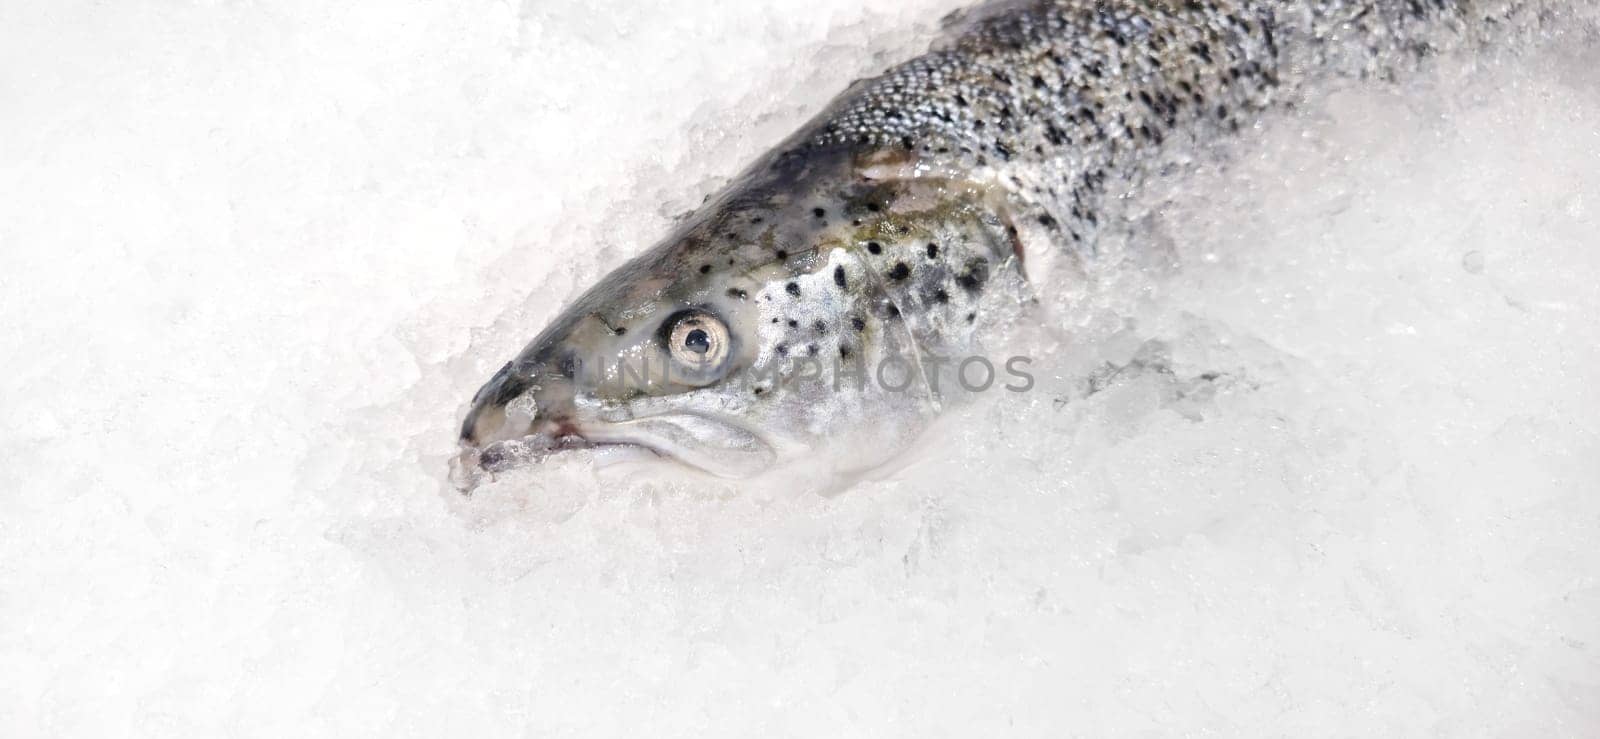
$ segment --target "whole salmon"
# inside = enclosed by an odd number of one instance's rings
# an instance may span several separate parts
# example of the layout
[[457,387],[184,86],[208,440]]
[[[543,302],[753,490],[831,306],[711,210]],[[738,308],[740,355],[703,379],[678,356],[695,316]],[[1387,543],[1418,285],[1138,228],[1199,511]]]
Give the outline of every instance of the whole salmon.
[[1037,289],[1026,277],[1044,257],[1094,258],[1098,231],[1114,204],[1107,187],[1157,176],[1171,152],[1226,137],[1268,109],[1314,95],[1317,83],[1336,78],[1395,75],[1444,49],[1477,43],[1512,16],[1520,4],[1469,0],[1037,0],[992,2],[947,20],[946,36],[927,53],[853,86],[680,225],[657,246],[608,275],[559,316],[476,394],[461,430],[463,470],[471,475],[564,449],[628,446],[723,476],[743,476],[793,462],[849,470],[873,467],[905,447],[955,396],[1002,384],[1013,391],[1031,385],[1026,360],[984,354]]

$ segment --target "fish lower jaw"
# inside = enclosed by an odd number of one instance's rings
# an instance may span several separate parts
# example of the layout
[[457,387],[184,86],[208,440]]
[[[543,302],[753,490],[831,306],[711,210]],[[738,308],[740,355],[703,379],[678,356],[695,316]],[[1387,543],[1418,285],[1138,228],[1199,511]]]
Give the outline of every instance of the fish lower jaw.
[[480,447],[463,443],[461,452],[451,460],[449,479],[459,491],[469,493],[482,483],[491,481],[499,474],[547,460],[554,455],[582,451],[589,452],[598,467],[636,461],[670,460],[670,455],[647,444],[616,441],[595,442],[576,436],[568,436],[557,439],[535,435],[519,439],[501,440]]
[[777,456],[771,444],[755,434],[737,425],[697,414],[675,414],[671,416],[660,416],[584,429],[584,438],[591,445],[635,446],[649,450],[659,457],[716,477],[731,478],[749,477],[771,466]]
[[466,493],[494,475],[530,464],[543,462],[554,455],[579,451],[588,452],[599,467],[638,461],[668,461],[689,470],[723,478],[746,478],[772,467],[777,455],[768,443],[740,427],[697,416],[675,422],[661,417],[593,427],[564,427],[560,436],[543,433],[491,442],[480,447],[464,442],[461,453],[452,461],[450,478],[457,488]]
[[557,453],[577,451],[591,451],[599,453],[608,453],[613,451],[634,450],[659,458],[670,456],[661,450],[647,443],[617,440],[595,440],[573,434],[554,438],[546,435],[532,435],[517,439],[497,441],[480,448],[469,446],[462,451],[466,462],[474,464],[487,473],[501,472],[531,462],[539,461]]

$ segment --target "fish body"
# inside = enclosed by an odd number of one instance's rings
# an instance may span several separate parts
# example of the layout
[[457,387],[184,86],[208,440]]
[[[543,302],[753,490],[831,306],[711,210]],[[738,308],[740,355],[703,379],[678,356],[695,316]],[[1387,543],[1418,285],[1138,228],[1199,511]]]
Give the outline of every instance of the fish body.
[[621,446],[642,449],[718,475],[743,476],[798,462],[844,471],[873,468],[904,448],[945,408],[972,395],[972,375],[1024,379],[1026,370],[988,355],[1041,286],[1028,280],[1042,261],[1094,259],[1098,233],[1116,199],[1107,192],[1159,173],[1174,152],[1226,136],[1268,109],[1310,94],[1310,83],[1331,77],[1393,75],[1440,50],[1475,40],[1513,11],[1509,4],[1432,0],[1038,0],[985,4],[949,20],[947,34],[927,53],[853,86],[649,250],[588,290],[476,394],[461,430],[464,468],[490,471],[556,450]]

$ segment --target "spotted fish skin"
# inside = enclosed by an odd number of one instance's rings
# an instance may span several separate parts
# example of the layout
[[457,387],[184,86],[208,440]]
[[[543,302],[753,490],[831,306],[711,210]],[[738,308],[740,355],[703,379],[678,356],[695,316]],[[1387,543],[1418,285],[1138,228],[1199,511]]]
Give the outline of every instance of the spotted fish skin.
[[1327,0],[1311,2],[1277,0],[1114,2],[993,2],[956,17],[952,34],[931,51],[861,84],[843,96],[797,138],[800,152],[840,147],[904,149],[926,168],[997,183],[1051,231],[1055,244],[1092,251],[1107,181],[1135,181],[1163,159],[1156,153],[1173,138],[1185,144],[1220,139],[1252,122],[1263,110],[1299,98],[1308,82],[1335,76],[1388,76],[1403,72],[1421,58],[1480,39],[1514,11],[1513,4],[1441,0]]
[[[1446,1],[1246,0],[1058,0],[989,3],[958,17],[932,52],[858,83],[651,249],[606,277],[568,308],[477,393],[463,425],[461,469],[480,472],[560,449],[618,445],[636,446],[716,474],[741,477],[799,461],[845,471],[873,467],[910,443],[958,395],[942,359],[983,355],[1040,286],[1026,281],[1033,258],[1058,252],[1093,259],[1097,231],[1108,217],[1107,183],[1135,183],[1158,172],[1170,152],[1224,137],[1271,107],[1311,94],[1316,81],[1336,76],[1393,75],[1437,50],[1475,41],[1512,10],[1508,4]],[[801,383],[815,364],[823,378]]]

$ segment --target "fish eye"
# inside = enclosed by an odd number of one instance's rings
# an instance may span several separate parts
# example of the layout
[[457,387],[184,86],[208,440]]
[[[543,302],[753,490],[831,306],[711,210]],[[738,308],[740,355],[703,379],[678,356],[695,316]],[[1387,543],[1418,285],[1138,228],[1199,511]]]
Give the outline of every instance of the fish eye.
[[690,351],[703,355],[709,351],[710,347],[710,340],[708,335],[703,329],[695,328],[688,332],[684,340],[684,347]]
[[716,317],[699,309],[681,312],[671,317],[662,328],[668,350],[674,359],[694,369],[701,370],[712,370],[718,368],[729,355],[729,334],[726,326]]

